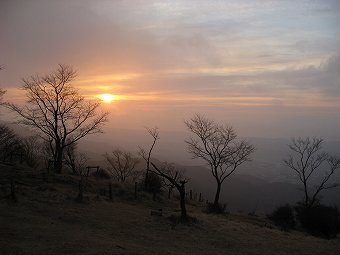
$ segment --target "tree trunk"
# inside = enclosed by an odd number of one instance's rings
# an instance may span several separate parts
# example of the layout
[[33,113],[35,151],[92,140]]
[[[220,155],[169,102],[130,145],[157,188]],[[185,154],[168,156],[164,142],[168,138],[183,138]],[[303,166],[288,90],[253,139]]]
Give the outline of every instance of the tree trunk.
[[304,181],[304,186],[305,200],[305,206],[306,208],[309,207],[309,199],[307,187],[307,183],[305,182]]
[[181,186],[178,187],[178,190],[180,194],[180,199],[181,215],[181,220],[184,222],[188,220],[187,215],[185,201],[185,182],[181,182]]
[[56,156],[54,164],[54,169],[56,173],[61,174],[62,172],[62,168],[63,152],[63,148],[59,148],[55,150],[57,151]]
[[219,200],[221,188],[221,184],[220,182],[216,180],[217,182],[217,186],[214,202],[213,204],[214,210],[218,210],[219,206]]
[[171,197],[171,195],[173,187],[169,187],[168,190],[168,199],[172,198]]
[[72,164],[71,169],[72,169],[72,173],[75,175],[78,175],[78,172],[77,172],[75,164]]
[[146,170],[144,182],[144,190],[147,191],[148,191],[148,183],[149,173],[149,169],[147,168]]

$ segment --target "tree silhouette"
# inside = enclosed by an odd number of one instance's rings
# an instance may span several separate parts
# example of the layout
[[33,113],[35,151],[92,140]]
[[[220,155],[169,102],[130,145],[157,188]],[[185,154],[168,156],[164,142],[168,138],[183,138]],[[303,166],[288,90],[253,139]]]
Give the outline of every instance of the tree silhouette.
[[215,211],[217,212],[219,207],[219,200],[222,184],[226,178],[233,174],[238,167],[245,162],[250,161],[250,156],[255,150],[254,146],[245,140],[238,141],[236,131],[230,126],[224,125],[220,125],[197,113],[195,116],[185,123],[189,131],[195,135],[195,138],[191,137],[185,141],[188,146],[188,151],[193,155],[193,159],[197,158],[201,158],[209,165],[212,174],[216,181],[217,186],[213,206]]
[[[180,181],[185,179],[184,174],[184,169],[178,169],[173,163],[163,162],[160,166],[159,168],[165,173],[169,176],[176,182],[180,182]],[[172,190],[176,187],[175,186],[172,182],[165,178],[163,178],[163,186],[167,188],[168,190],[168,199],[172,198],[171,197]]]
[[85,170],[88,163],[88,158],[86,154],[77,151],[77,143],[72,144],[66,148],[65,153],[65,163],[71,170],[73,174],[81,176],[84,175]]
[[12,129],[7,126],[3,124],[0,124],[0,160],[5,161],[7,161],[13,159],[13,154],[16,153],[20,152],[22,149],[20,138]]
[[158,167],[152,162],[150,162],[154,169],[150,169],[150,171],[164,178],[175,187],[178,191],[180,195],[181,220],[183,222],[187,222],[188,220],[187,212],[186,208],[185,199],[185,184],[189,181],[183,178],[179,179],[180,171],[169,171],[169,169],[168,168],[164,168]]
[[22,148],[24,155],[25,160],[28,166],[33,167],[37,167],[41,161],[42,155],[42,142],[39,136],[35,135],[32,135],[32,136],[21,138],[21,142]]
[[114,178],[115,179],[120,182],[124,182],[131,178],[134,180],[138,177],[138,172],[135,168],[139,161],[139,159],[135,157],[129,152],[118,149],[114,149],[110,154],[106,153],[104,156],[109,166],[108,169],[111,174]]
[[[322,151],[322,147],[323,139],[314,137],[313,138],[308,137],[304,138],[292,139],[289,147],[293,154],[289,155],[288,159],[284,159],[285,165],[295,171],[299,180],[303,184],[304,198],[304,206],[308,208],[314,206],[317,201],[319,193],[323,190],[334,188],[340,185],[340,183],[335,183],[329,184],[330,179],[335,172],[340,169],[340,159],[331,156],[327,153]],[[319,171],[323,168],[324,164],[328,164],[328,172],[325,172],[324,176],[321,180],[315,187],[311,187],[311,178]]]
[[144,190],[149,190],[149,177],[150,165],[151,155],[155,145],[157,141],[160,137],[159,136],[159,131],[157,127],[151,127],[153,128],[147,127],[145,127],[147,131],[152,138],[152,142],[150,147],[148,151],[141,147],[139,147],[139,155],[145,160],[146,166],[144,181]]
[[[3,96],[6,92],[7,91],[1,88],[0,89],[0,106],[2,103]],[[0,66],[0,70],[4,69],[2,68],[4,67]]]
[[85,100],[71,84],[76,77],[76,73],[70,66],[64,65],[59,65],[56,71],[44,76],[33,76],[23,80],[24,84],[22,88],[26,93],[27,101],[26,105],[21,106],[11,103],[6,103],[6,106],[18,114],[21,118],[20,123],[38,130],[42,138],[48,141],[54,162],[54,168],[57,173],[61,173],[64,149],[88,135],[102,132],[102,126],[107,121],[108,112],[98,113],[100,102],[99,100],[93,101]]
[[2,103],[3,97],[3,96],[6,92],[6,91],[0,88],[0,105]]

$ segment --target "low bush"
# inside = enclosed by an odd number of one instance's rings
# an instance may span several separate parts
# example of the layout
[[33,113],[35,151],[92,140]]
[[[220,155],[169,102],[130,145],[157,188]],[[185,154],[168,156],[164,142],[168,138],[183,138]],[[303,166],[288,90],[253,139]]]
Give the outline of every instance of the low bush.
[[302,205],[296,205],[295,209],[297,213],[297,218],[303,228],[308,232],[313,235],[320,236],[326,238],[335,238],[337,234],[340,230],[340,215],[339,210],[335,207],[322,205],[318,205],[311,207],[306,207]]
[[267,215],[267,216],[270,220],[274,222],[274,224],[280,227],[281,227],[282,230],[287,231],[294,228],[296,223],[295,221],[294,214],[294,209],[288,204],[281,206],[274,210],[271,214]]

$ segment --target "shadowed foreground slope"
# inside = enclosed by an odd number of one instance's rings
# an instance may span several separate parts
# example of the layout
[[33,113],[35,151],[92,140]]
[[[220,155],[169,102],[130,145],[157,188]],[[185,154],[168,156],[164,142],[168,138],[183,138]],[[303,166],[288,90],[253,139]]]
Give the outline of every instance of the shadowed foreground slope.
[[[113,201],[94,192],[103,182],[92,180],[92,193],[87,193],[85,202],[77,203],[74,199],[77,195],[76,177],[68,176],[57,176],[53,184],[44,182],[40,175],[32,175],[27,169],[12,167],[12,174],[16,169],[18,203],[10,201],[4,199],[0,200],[0,254],[137,254],[309,254],[338,254],[340,247],[340,239],[327,240],[311,237],[299,232],[293,232],[287,233],[273,227],[265,219],[239,215],[219,216],[204,214],[200,205],[192,205],[188,207],[189,213],[197,218],[200,222],[187,225],[175,225],[166,218],[172,214],[179,214],[177,201],[152,202],[148,195],[140,196],[137,201],[119,186],[115,186]],[[1,164],[1,185],[3,194],[8,186],[4,166]],[[151,216],[149,211],[163,207],[163,216]]]

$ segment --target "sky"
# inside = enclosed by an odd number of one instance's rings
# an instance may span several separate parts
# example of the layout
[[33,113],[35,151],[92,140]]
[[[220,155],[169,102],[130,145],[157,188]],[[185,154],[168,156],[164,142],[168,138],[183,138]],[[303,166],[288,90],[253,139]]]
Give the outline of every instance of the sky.
[[0,72],[0,87],[7,89],[6,100],[20,102],[25,98],[20,88],[23,78],[37,74],[43,75],[54,71],[60,63],[70,65],[79,73],[74,83],[81,93],[90,99],[106,92],[115,95],[116,100],[109,104],[103,103],[103,108],[111,113],[107,128],[140,129],[146,126],[157,126],[162,130],[185,130],[184,120],[190,118],[195,113],[201,113],[218,122],[232,124],[241,136],[254,137],[287,138],[295,136],[321,136],[327,139],[340,140],[340,1],[332,0],[267,1],[245,0],[230,1],[212,0],[208,1],[194,0],[149,1],[127,0],[0,0],[0,65],[4,68]]

